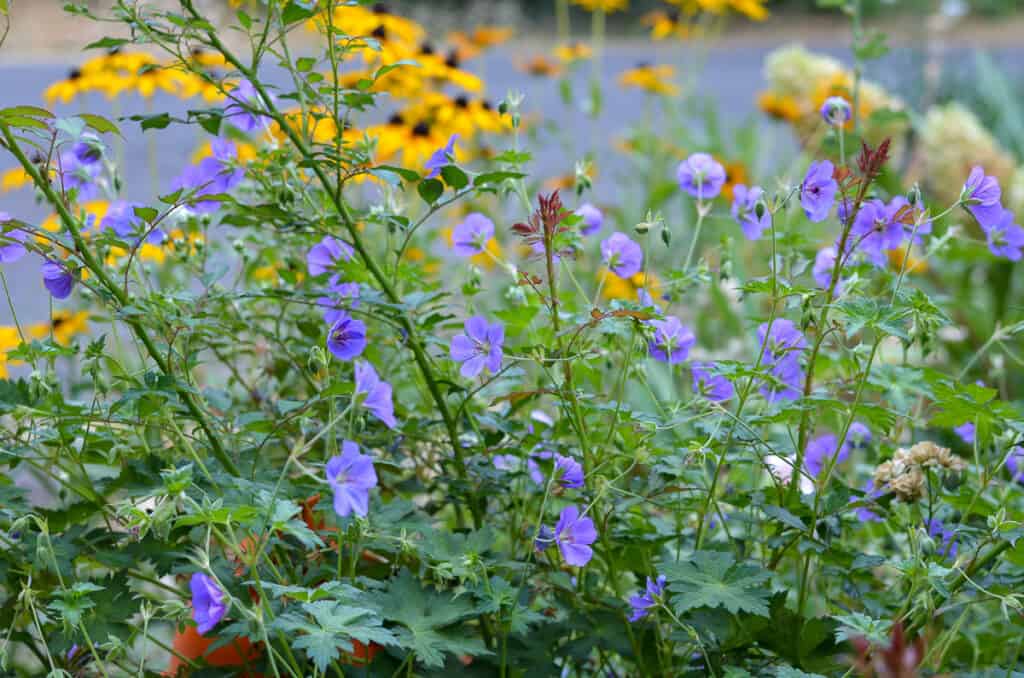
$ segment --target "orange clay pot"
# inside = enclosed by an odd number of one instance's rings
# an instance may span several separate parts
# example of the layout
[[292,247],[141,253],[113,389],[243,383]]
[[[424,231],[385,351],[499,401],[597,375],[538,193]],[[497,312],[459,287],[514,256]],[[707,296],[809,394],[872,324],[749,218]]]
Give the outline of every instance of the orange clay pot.
[[[173,639],[173,649],[183,656],[198,663],[205,663],[210,666],[221,667],[243,667],[257,660],[263,652],[246,638],[237,638],[233,643],[219,648],[208,654],[205,652],[217,640],[217,636],[205,637],[199,634],[195,626],[187,626],[183,632],[176,633]],[[187,676],[189,671],[188,666],[172,653],[170,665],[163,676]],[[263,678],[263,674],[241,670],[237,675],[246,678]]]
[[[187,626],[183,632],[176,632],[172,642],[174,650],[189,659],[199,663],[204,662],[210,666],[223,667],[235,666],[242,667],[256,660],[262,655],[262,651],[245,638],[237,638],[232,644],[222,647],[206,656],[207,649],[217,640],[217,636],[205,637],[200,635],[195,626]],[[381,646],[371,642],[368,646],[353,638],[353,650],[348,663],[352,665],[365,665],[371,663],[380,651]],[[314,531],[324,531],[325,524],[323,518],[317,519],[313,511],[320,499],[320,494],[315,494],[302,502],[302,517],[307,526]],[[170,665],[163,675],[172,677],[187,675],[188,667],[176,656],[172,655]],[[365,561],[377,563],[383,561],[381,557],[365,550],[361,555]],[[244,671],[238,674],[244,678],[262,678],[263,674]],[[249,537],[242,541],[241,549],[246,550],[254,545],[254,541]],[[339,548],[335,540],[328,541],[334,549]],[[250,594],[254,599],[258,599],[254,590],[250,590]],[[236,573],[240,573],[243,568],[239,567]]]

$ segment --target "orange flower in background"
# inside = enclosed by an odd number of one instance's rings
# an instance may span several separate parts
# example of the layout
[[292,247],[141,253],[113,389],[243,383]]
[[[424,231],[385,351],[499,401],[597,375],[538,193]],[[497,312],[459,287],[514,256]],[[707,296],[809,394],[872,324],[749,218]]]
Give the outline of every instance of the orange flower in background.
[[455,46],[456,52],[461,59],[467,60],[479,55],[482,51],[506,42],[513,35],[513,30],[507,27],[491,26],[479,26],[470,33],[459,31],[452,32],[448,36],[448,41]]
[[749,185],[749,179],[746,167],[742,162],[736,161],[721,161],[726,173],[726,180],[721,190],[721,195],[730,202],[733,200],[735,186],[739,184]]
[[637,88],[649,93],[667,96],[677,96],[680,91],[678,86],[671,81],[675,75],[675,68],[670,65],[654,65],[642,64],[619,75],[618,83],[625,88]]
[[527,61],[517,63],[517,69],[532,76],[541,77],[556,77],[562,73],[562,66],[558,63],[549,59],[542,55],[536,55]]

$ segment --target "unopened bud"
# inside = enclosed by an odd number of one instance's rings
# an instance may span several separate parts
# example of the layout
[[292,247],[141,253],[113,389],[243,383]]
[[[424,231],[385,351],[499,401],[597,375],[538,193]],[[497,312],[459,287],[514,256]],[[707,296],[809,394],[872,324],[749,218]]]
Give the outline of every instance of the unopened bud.
[[767,207],[762,200],[758,200],[755,204],[754,209],[755,215],[757,218],[759,220],[763,218],[767,211]]
[[919,186],[915,183],[912,187],[907,193],[906,198],[910,206],[915,207],[920,203],[921,199],[921,195]]
[[651,227],[650,223],[646,221],[638,223],[634,226],[634,230],[639,234],[643,235],[648,233]]
[[666,247],[669,247],[671,242],[671,232],[668,227],[663,227],[660,233],[661,234],[661,238]]

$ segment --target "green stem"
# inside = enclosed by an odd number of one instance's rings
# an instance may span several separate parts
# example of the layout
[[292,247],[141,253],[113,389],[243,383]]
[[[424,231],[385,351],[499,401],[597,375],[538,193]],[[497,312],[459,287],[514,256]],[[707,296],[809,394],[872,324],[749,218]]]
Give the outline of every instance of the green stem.
[[[114,283],[86,245],[77,227],[77,223],[64,202],[25,155],[16,141],[7,123],[0,119],[0,132],[8,149],[16,158],[51,205],[56,209],[61,220],[74,240],[76,250],[89,270],[94,274],[108,293],[123,307],[128,306],[130,301],[125,291]],[[158,350],[152,339],[138,320],[126,318],[126,322],[144,346],[146,351],[165,375],[174,381],[176,390],[190,413],[203,430],[210,444],[213,454],[227,471],[236,477],[241,476],[241,472],[213,431],[212,427],[191,391],[177,383],[169,364]]]

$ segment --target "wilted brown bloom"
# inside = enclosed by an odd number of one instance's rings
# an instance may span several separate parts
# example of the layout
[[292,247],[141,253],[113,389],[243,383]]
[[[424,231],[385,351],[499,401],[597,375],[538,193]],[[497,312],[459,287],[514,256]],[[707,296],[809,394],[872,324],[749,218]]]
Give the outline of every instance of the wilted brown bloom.
[[897,450],[892,459],[879,465],[874,472],[874,488],[887,487],[903,501],[915,501],[923,497],[925,486],[925,475],[923,469],[942,469],[952,472],[961,472],[967,467],[964,460],[951,453],[949,449],[940,446],[930,441],[922,441],[907,449],[901,448]]

